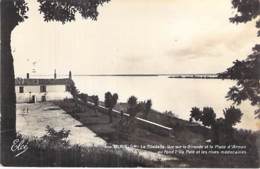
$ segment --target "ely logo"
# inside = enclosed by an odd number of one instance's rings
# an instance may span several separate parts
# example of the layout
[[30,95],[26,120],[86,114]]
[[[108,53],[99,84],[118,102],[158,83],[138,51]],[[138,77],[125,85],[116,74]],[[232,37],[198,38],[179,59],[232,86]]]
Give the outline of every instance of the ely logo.
[[14,156],[17,157],[24,153],[28,150],[28,142],[27,145],[23,139],[19,140],[21,139],[15,139],[13,142],[12,146],[11,147],[11,151],[15,153],[18,153]]

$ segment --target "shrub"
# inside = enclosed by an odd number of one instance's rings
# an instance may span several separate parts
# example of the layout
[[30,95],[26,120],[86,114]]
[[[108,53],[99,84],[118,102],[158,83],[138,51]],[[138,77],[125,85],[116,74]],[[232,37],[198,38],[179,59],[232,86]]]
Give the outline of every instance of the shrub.
[[144,103],[144,118],[147,118],[148,115],[151,110],[152,105],[152,101],[150,99],[148,100]]
[[79,94],[79,91],[76,86],[73,80],[70,80],[69,83],[69,85],[67,85],[67,90],[70,92],[74,99],[78,99],[77,98]]
[[97,95],[93,95],[92,97],[91,95],[91,98],[93,102],[96,107],[99,105],[99,97]]
[[211,107],[205,107],[204,106],[203,111],[199,110],[199,108],[195,107],[193,107],[191,111],[190,117],[190,121],[192,121],[192,119],[195,119],[197,121],[201,121],[204,126],[208,126],[212,127],[216,121],[216,115],[214,111]]
[[143,102],[138,103],[137,100],[138,99],[134,96],[133,96],[129,97],[129,98],[127,102],[128,103],[127,112],[130,116],[131,119],[134,119],[139,112],[144,111],[145,107],[145,103]]
[[106,92],[105,95],[105,107],[108,108],[109,120],[109,121],[111,124],[113,120],[112,115],[112,110],[117,103],[118,98],[118,94],[116,93],[113,94],[113,96],[110,92]]
[[179,116],[174,113],[171,112],[173,111],[168,111],[166,110],[163,114],[167,116],[167,117],[171,117],[176,118]]
[[223,111],[225,118],[226,123],[229,125],[233,126],[237,123],[240,122],[242,115],[243,115],[240,109],[237,109],[233,106],[231,106],[231,107],[224,110]]
[[196,121],[200,120],[200,119],[202,115],[202,112],[198,109],[200,108],[194,107],[193,107],[191,111],[190,117],[191,119],[195,119]]
[[48,125],[46,127],[47,134],[45,134],[42,138],[42,140],[48,144],[53,145],[63,146],[67,146],[69,145],[69,141],[67,139],[70,134],[70,130],[65,130],[63,127],[62,129],[57,131],[52,128]]
[[216,119],[216,115],[214,111],[211,107],[204,107],[202,113],[201,120],[203,125],[206,126],[210,126],[214,125]]
[[21,155],[15,158],[13,166],[24,166],[28,167],[32,166],[51,167],[141,167],[150,167],[156,165],[152,163],[152,161],[144,159],[143,157],[123,149],[118,149],[92,146],[88,147],[77,145],[70,146],[66,144],[60,144],[68,136],[70,132],[63,129],[59,131],[54,130],[53,128],[47,127],[47,133],[44,137],[38,138],[35,137],[31,138],[22,137],[21,135],[17,136],[28,144],[29,149]]
[[87,103],[88,99],[88,95],[83,93],[81,93],[77,96],[85,103]]

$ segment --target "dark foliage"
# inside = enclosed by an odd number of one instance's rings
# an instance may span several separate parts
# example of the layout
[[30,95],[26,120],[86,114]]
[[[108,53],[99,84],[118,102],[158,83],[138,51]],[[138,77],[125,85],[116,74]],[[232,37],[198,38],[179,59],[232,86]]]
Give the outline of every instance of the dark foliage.
[[4,25],[5,28],[12,29],[21,22],[22,22],[29,17],[26,14],[28,10],[29,10],[28,5],[25,1],[26,0],[2,0],[1,3],[1,8],[3,13],[5,10],[5,14],[2,19],[9,19],[9,20],[6,24],[8,25]]
[[[142,129],[142,125],[140,125],[134,121],[130,121],[126,116],[120,118],[119,116],[115,116],[116,118],[113,125],[105,124],[107,117],[104,117],[104,112],[99,110],[100,116],[100,120],[102,118],[103,123],[97,122],[95,117],[90,117],[95,121],[96,125],[91,124],[93,123],[88,123],[89,119],[83,114],[80,114],[79,121],[88,127],[103,138],[109,140],[107,141],[111,143],[122,144],[135,144],[139,145],[152,144],[171,144],[175,145],[179,143],[180,144],[204,144],[205,139],[207,139],[211,137],[213,129],[206,128],[202,126],[189,126],[187,121],[182,120],[174,118],[171,118],[172,124],[170,124],[164,114],[160,113],[156,114],[152,111],[149,117],[154,117],[157,121],[151,121],[174,128],[174,138],[164,137],[166,136],[153,135],[149,129]],[[238,156],[240,155],[204,155],[206,156],[198,155],[180,155],[180,162],[184,164],[186,160],[195,159],[189,163],[191,167],[238,167],[248,167],[257,166],[258,155],[254,153],[258,151],[254,148],[255,142],[251,138],[250,134],[245,136],[241,137],[244,141],[240,141],[239,135],[236,135],[236,129],[233,129],[233,133],[230,129],[226,130],[224,127],[219,130],[219,134],[216,138],[220,140],[221,145],[229,144],[248,145],[244,142],[252,141],[251,143],[247,143],[252,146],[246,155]],[[92,113],[91,107],[87,112],[91,115]],[[69,103],[61,103],[66,106]],[[199,141],[195,143],[193,142],[198,139]],[[163,161],[163,166],[167,163]],[[113,127],[112,131],[110,127]],[[252,157],[251,154],[255,154]],[[222,121],[224,120],[222,117]],[[66,109],[63,110],[67,111]]]
[[214,111],[211,107],[204,107],[202,111],[198,108],[197,107],[193,107],[191,111],[190,118],[190,120],[191,122],[193,118],[196,121],[201,121],[204,126],[212,127],[214,124],[216,120],[216,115]]
[[[236,9],[236,13],[237,12],[234,17],[230,18],[230,21],[233,23],[245,23],[254,19],[258,17],[260,13],[259,8],[260,10],[260,4],[259,0],[232,0],[232,4],[234,9]],[[258,29],[259,27],[259,25],[257,24]],[[258,21],[257,23],[259,23],[259,19]]]
[[80,104],[79,104],[74,100],[76,99],[64,99],[64,103],[66,103],[62,105],[62,108],[66,109],[69,114],[74,114],[81,113],[82,111],[81,106],[80,108]]
[[23,154],[15,159],[11,165],[14,166],[32,166],[37,167],[41,166],[60,167],[123,167],[152,166],[152,161],[146,160],[142,157],[136,154],[127,151],[122,149],[118,149],[101,147],[86,147],[78,145],[70,145],[67,139],[70,133],[70,131],[62,129],[57,131],[52,128],[48,126],[46,127],[47,134],[40,138],[26,138],[20,135],[19,134],[18,138],[25,141],[28,145],[29,149]]
[[162,113],[170,119],[175,118],[176,118],[179,116],[171,111],[167,111],[167,110],[164,112]]
[[134,96],[130,96],[132,97],[129,97],[127,102],[128,104],[128,108],[131,108],[136,106],[137,104],[137,98]]
[[204,107],[202,112],[201,121],[204,126],[210,126],[214,125],[216,119],[216,115],[213,109],[209,107]]
[[118,98],[118,96],[115,92],[113,95],[109,92],[105,93],[105,107],[109,108],[113,107],[112,108],[116,105]]
[[72,80],[70,80],[70,82],[68,86],[67,87],[69,92],[70,92],[74,99],[77,99],[79,97],[79,93],[80,93],[76,86],[75,85],[74,81]]
[[65,147],[69,146],[69,141],[67,139],[70,134],[70,130],[65,130],[64,128],[58,131],[57,131],[49,126],[47,124],[46,128],[47,134],[46,134],[42,137],[43,141],[44,142],[49,145],[53,147],[54,146],[58,146]]
[[99,105],[99,97],[97,95],[93,95],[92,94],[91,99],[94,104],[94,108],[96,115],[97,113],[97,108]]
[[234,101],[234,103],[239,104],[243,101],[247,99],[250,100],[252,105],[256,105],[259,106],[260,102],[260,85],[259,81],[260,77],[260,45],[256,45],[253,49],[253,53],[249,55],[247,59],[242,61],[238,61],[238,60],[235,61],[233,66],[227,69],[228,70],[224,72],[220,74],[219,73],[219,77],[224,78],[228,78],[233,80],[237,80],[237,85],[232,87],[228,93],[227,98]]
[[240,109],[234,108],[236,107],[231,106],[231,107],[224,110],[223,111],[225,118],[217,118],[216,120],[216,115],[214,111],[211,107],[204,107],[202,111],[198,108],[196,107],[192,108],[191,114],[190,121],[194,120],[202,122],[203,125],[211,128],[212,136],[212,142],[215,144],[229,144],[234,143],[234,130],[233,126],[240,122],[242,115],[243,115]]
[[130,98],[129,96],[127,103],[128,103],[127,112],[127,113],[131,116],[129,117],[134,119],[138,113],[145,110],[145,103],[142,102],[140,103],[137,102],[137,98],[135,96],[131,96]]
[[99,97],[97,95],[93,95],[92,97],[91,95],[91,98],[93,102],[96,107],[99,105]]
[[200,108],[194,107],[193,107],[191,111],[190,117],[192,122],[192,118],[193,119],[196,121],[197,121],[201,118],[202,114],[202,112],[198,109]]
[[75,16],[76,12],[79,12],[83,18],[88,19],[86,18],[91,18],[92,20],[96,20],[98,15],[97,7],[105,2],[107,2],[110,0],[37,0],[40,4],[40,10],[39,8],[40,13],[43,13],[45,22],[46,21],[59,21],[63,23],[75,20]]
[[152,104],[152,100],[151,99],[147,100],[144,104],[144,118],[147,118],[148,115],[151,110]]
[[136,117],[138,113],[144,111],[145,107],[145,103],[143,102],[138,103],[137,98],[134,96],[132,96],[128,98],[127,104],[127,108],[126,113],[130,115],[129,118],[122,118],[119,123],[119,128],[120,128],[119,132],[119,136],[126,139],[127,140],[131,137],[135,137],[136,130],[138,127],[135,116]]
[[204,126],[211,126],[211,127],[217,124],[221,124],[223,125],[224,123],[228,125],[229,126],[233,126],[237,124],[235,123],[239,123],[243,114],[240,109],[236,108],[233,106],[229,107],[231,108],[226,108],[223,112],[225,119],[221,118],[216,119],[216,114],[212,108],[210,107],[204,107],[202,111],[198,108],[197,107],[193,107],[190,114],[191,118],[197,121],[201,121]]
[[129,96],[127,103],[128,103],[127,112],[127,113],[131,116],[129,117],[134,119],[138,113],[138,112],[143,110],[143,107],[141,107],[145,104],[140,105],[142,104],[138,104],[137,99],[135,96],[131,96],[130,98]]
[[223,110],[224,116],[225,116],[225,120],[228,125],[233,126],[237,124],[235,123],[239,123],[243,114],[242,114],[241,110],[236,108],[232,106],[230,108]]
[[77,96],[85,103],[87,103],[89,95],[88,97],[88,94],[82,93],[81,93]]
[[109,116],[109,121],[111,124],[113,120],[112,115],[112,110],[117,103],[118,98],[118,94],[114,93],[113,96],[110,92],[106,92],[105,95],[105,106],[108,110]]
[[251,104],[258,107],[258,109],[256,112],[257,117],[260,117],[259,106],[260,108],[260,85],[259,81],[260,77],[260,45],[256,45],[253,49],[253,53],[249,55],[247,59],[242,61],[235,61],[233,66],[227,69],[228,70],[224,72],[220,74],[219,73],[219,77],[224,78],[228,78],[233,80],[237,80],[237,82],[236,86],[231,87],[226,97],[230,100],[233,100],[235,104],[241,104],[242,101],[248,100],[252,103]]
[[[236,60],[233,64],[235,64],[224,72],[219,74],[219,78],[229,78],[237,81],[236,86],[231,87],[227,95],[228,100],[233,100],[235,104],[240,104],[242,101],[249,100],[253,106],[254,104],[258,108],[255,113],[256,117],[260,118],[260,85],[259,81],[260,77],[260,45],[256,44],[254,48],[253,46],[252,52],[245,60],[241,61]],[[232,0],[232,4],[234,9],[236,9],[236,13],[234,17],[230,18],[231,23],[245,23],[253,20],[257,18],[260,14],[260,0]],[[260,18],[256,22],[256,28],[260,28]],[[260,36],[260,30],[258,32],[258,36]]]

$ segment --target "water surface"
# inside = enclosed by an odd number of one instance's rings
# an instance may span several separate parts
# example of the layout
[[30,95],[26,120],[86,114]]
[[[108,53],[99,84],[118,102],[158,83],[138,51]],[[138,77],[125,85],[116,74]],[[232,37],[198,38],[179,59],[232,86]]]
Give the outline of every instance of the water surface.
[[[218,117],[223,117],[223,109],[232,105],[232,101],[228,101],[225,97],[230,87],[234,85],[236,81],[215,79],[179,79],[169,78],[166,76],[151,76],[147,77],[143,76],[138,77],[136,76],[85,76],[74,76],[73,79],[75,82],[78,89],[82,92],[87,93],[90,95],[99,95],[100,100],[104,100],[104,96],[105,92],[109,91],[113,93],[116,92],[119,96],[119,102],[126,102],[131,95],[135,95],[139,101],[150,99],[152,99],[154,109],[161,111],[170,110],[180,118],[187,119],[189,118],[191,108],[195,106],[202,108],[206,106],[213,107]],[[258,125],[260,127],[260,122],[254,118],[254,111],[256,108],[250,105],[249,102],[243,102],[239,107],[244,114],[241,121],[243,121],[236,127],[256,130]]]

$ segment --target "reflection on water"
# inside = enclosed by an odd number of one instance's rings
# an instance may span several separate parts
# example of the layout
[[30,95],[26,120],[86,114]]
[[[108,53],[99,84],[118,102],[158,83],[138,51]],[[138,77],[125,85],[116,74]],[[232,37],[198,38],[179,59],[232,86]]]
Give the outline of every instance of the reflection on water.
[[[207,106],[213,107],[218,117],[223,117],[223,109],[232,105],[232,101],[227,101],[225,97],[228,90],[231,86],[235,84],[235,81],[228,80],[210,79],[170,79],[165,76],[153,77],[125,77],[105,76],[99,77],[81,76],[77,76],[72,78],[75,82],[78,89],[82,92],[92,95],[94,94],[99,96],[100,100],[104,100],[104,93],[108,91],[118,93],[119,97],[119,102],[125,102],[131,95],[135,95],[139,101],[148,99],[152,99],[154,109],[161,111],[170,110],[176,114],[181,118],[188,119],[192,107],[196,106],[200,108]],[[247,101],[239,106],[244,114],[241,121],[243,122],[236,127],[257,130],[257,120],[260,127],[259,120],[254,119],[254,113],[255,107],[252,107]]]

